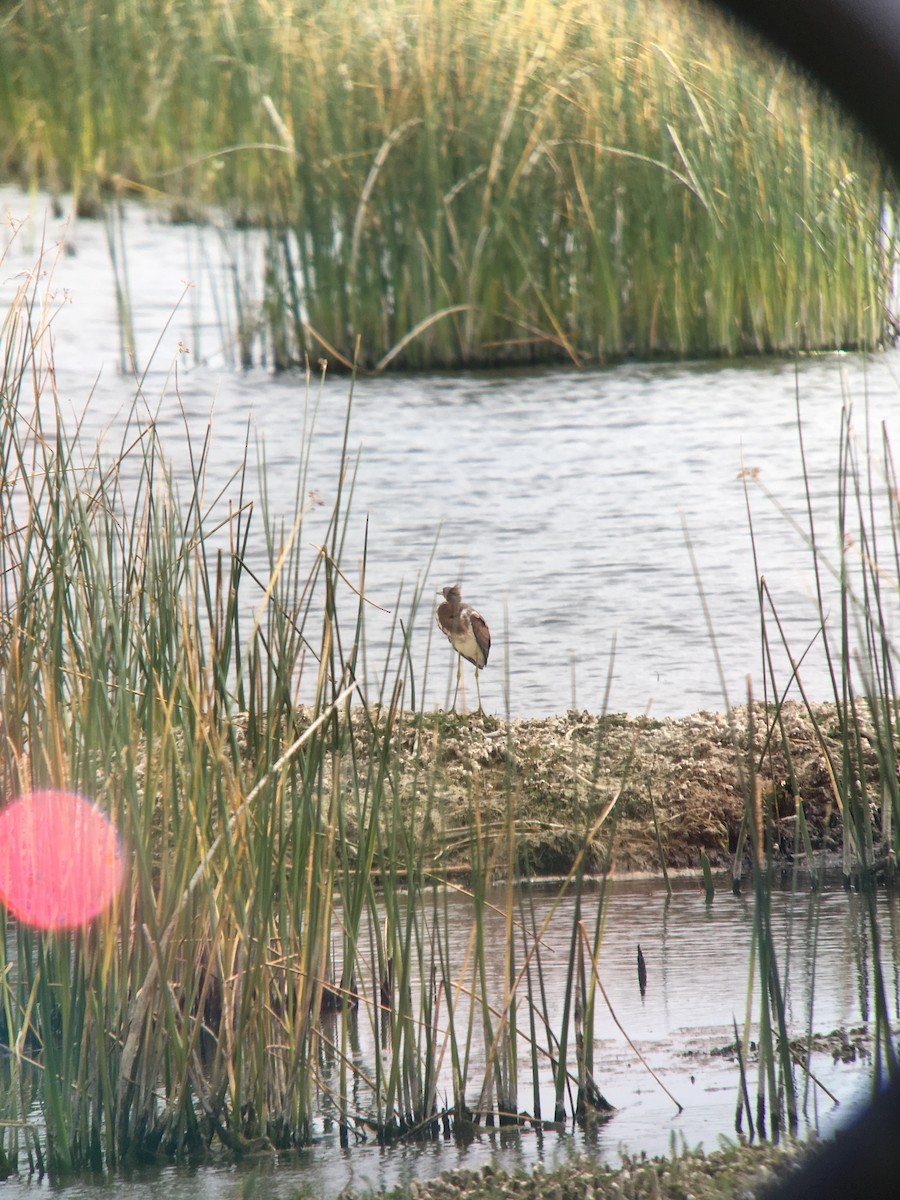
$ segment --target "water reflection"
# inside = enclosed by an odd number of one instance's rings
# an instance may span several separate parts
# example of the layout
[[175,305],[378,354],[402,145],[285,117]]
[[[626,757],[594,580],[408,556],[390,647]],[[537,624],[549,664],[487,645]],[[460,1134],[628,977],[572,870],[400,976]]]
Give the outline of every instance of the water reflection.
[[[627,881],[614,884],[608,896],[599,971],[611,1008],[598,1001],[594,1071],[605,1095],[619,1110],[613,1120],[590,1134],[596,1147],[609,1155],[621,1144],[663,1153],[673,1132],[694,1144],[733,1130],[738,1070],[732,1057],[721,1053],[748,1020],[755,1039],[759,1002],[758,978],[747,979],[753,918],[751,901],[723,890],[710,906],[694,882],[678,882],[669,900],[654,882]],[[821,1034],[868,1023],[872,965],[869,920],[859,895],[838,890],[816,893],[786,889],[774,894],[772,921],[790,1035]],[[557,1035],[563,1007],[575,900],[569,897],[556,907],[556,889],[540,885],[526,888],[537,929],[552,907],[555,912],[541,943],[541,998]],[[490,998],[496,1010],[503,1004],[506,954],[505,889],[497,889],[483,918]],[[454,893],[439,897],[435,907],[447,912],[442,931],[454,978],[465,978],[462,965],[470,962],[471,907],[465,898]],[[844,1099],[859,1086],[859,1073],[833,1062],[829,1050],[813,1053],[813,1072],[829,1090]],[[352,1028],[351,1054],[367,1074],[381,1044],[365,1004]],[[467,1101],[475,1105],[487,1064],[476,1021],[469,1059]],[[528,1045],[522,1042],[519,1057],[519,1107],[535,1112]],[[539,1105],[546,1119],[553,1115],[553,1083],[547,1059],[541,1060]],[[812,1126],[833,1107],[823,1090],[808,1097],[802,1123]],[[635,1056],[629,1038],[685,1109],[680,1113]],[[590,930],[598,912],[600,889],[588,893],[578,914]],[[637,972],[637,944],[641,944],[648,984],[642,997]],[[448,1055],[438,1092],[446,1099],[453,1095]],[[879,918],[888,926],[890,902],[885,895],[879,898]],[[456,1018],[457,1028],[467,1028],[466,990]],[[367,1098],[360,1089],[355,1098],[358,1112],[366,1112]],[[478,980],[466,978],[477,996]],[[524,1017],[524,983],[519,992]]]

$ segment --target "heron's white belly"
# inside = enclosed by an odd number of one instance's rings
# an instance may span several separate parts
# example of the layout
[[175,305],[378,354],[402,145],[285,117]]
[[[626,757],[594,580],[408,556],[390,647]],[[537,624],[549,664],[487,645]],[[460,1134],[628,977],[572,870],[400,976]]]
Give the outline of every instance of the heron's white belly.
[[470,628],[448,635],[449,639],[455,650],[462,656],[479,668],[483,668],[485,664],[485,659]]

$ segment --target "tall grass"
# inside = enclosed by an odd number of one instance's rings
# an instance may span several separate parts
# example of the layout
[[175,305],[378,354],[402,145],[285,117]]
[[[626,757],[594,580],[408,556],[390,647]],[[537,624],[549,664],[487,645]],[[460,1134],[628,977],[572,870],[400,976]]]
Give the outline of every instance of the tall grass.
[[[778,942],[771,925],[771,894],[775,875],[783,869],[782,848],[793,847],[793,886],[802,886],[800,867],[814,890],[820,887],[824,871],[812,848],[804,797],[796,777],[781,714],[786,697],[797,688],[820,749],[842,831],[842,877],[849,895],[859,892],[861,976],[871,985],[872,1003],[863,1002],[863,1012],[872,1022],[874,1090],[899,1076],[895,1040],[897,1012],[878,908],[879,889],[889,887],[892,921],[896,918],[898,785],[896,748],[900,732],[897,684],[896,607],[900,584],[900,494],[887,426],[871,431],[865,408],[859,421],[848,398],[841,413],[830,525],[836,533],[836,552],[822,534],[823,516],[807,472],[800,398],[797,394],[799,450],[806,486],[806,521],[793,521],[813,565],[819,631],[809,646],[791,647],[774,596],[759,569],[759,550],[753,530],[750,484],[766,490],[751,471],[745,475],[754,559],[757,567],[765,705],[759,710],[765,727],[755,730],[755,709],[750,703],[741,772],[746,802],[743,832],[735,864],[736,888],[743,845],[749,848],[754,908],[751,991],[754,971],[758,985],[758,1066],[756,1129],[763,1134],[796,1129],[800,1094],[795,1075],[804,1055],[792,1046],[788,1031],[789,949]],[[833,687],[833,726],[824,729],[820,709],[803,686],[804,659],[812,652],[824,656]],[[738,1120],[745,1108],[754,1132],[745,1064],[749,1043],[750,1003],[740,1055],[742,1086]],[[776,650],[783,651],[790,668],[785,677],[775,670]],[[784,775],[785,798],[778,804],[774,780]],[[814,1023],[811,998],[807,1032],[810,1037]],[[783,769],[772,764],[776,751],[782,756]],[[803,1093],[806,1098],[811,1082],[807,1074]]]
[[203,5],[182,0],[163,6],[36,1],[10,11],[0,37],[0,120],[6,169],[34,186],[71,187],[82,197],[126,190],[167,199],[180,215],[216,207],[269,230],[262,323],[273,360],[282,365],[328,355],[351,362],[358,335],[365,367],[435,367],[497,362],[600,361],[627,355],[695,356],[880,345],[892,335],[896,186],[858,134],[815,88],[727,21],[692,3],[574,0],[368,0],[348,22],[344,5],[260,1]]
[[[261,499],[251,500],[249,448],[226,497],[206,494],[210,434],[188,446],[192,469],[187,489],[177,490],[151,420],[135,405],[117,453],[105,457],[65,429],[56,402],[47,330],[53,321],[36,291],[36,272],[9,312],[3,327],[0,514],[0,795],[5,799],[44,786],[73,789],[97,799],[120,831],[126,857],[125,884],[112,910],[88,929],[43,934],[1,913],[5,935],[0,941],[0,1161],[61,1174],[160,1157],[202,1157],[218,1146],[236,1154],[307,1143],[327,1120],[337,1123],[343,1143],[458,1133],[540,1112],[539,1076],[549,1061],[558,1087],[557,1120],[575,1116],[574,1075],[566,1041],[575,1003],[567,999],[562,1017],[548,1008],[541,963],[541,940],[567,889],[583,889],[584,859],[615,808],[616,797],[597,797],[579,818],[583,851],[543,922],[513,884],[521,868],[513,770],[509,775],[503,836],[483,828],[476,780],[469,819],[471,928],[462,966],[448,951],[459,925],[427,836],[431,808],[440,801],[440,774],[419,778],[406,795],[397,766],[398,746],[441,737],[441,720],[413,708],[404,643],[422,599],[415,591],[377,697],[364,695],[356,673],[365,645],[365,562],[355,585],[342,559],[354,479],[346,447],[324,538],[307,551],[309,443],[300,448],[293,508],[280,515],[269,507],[260,458]],[[497,869],[507,874],[505,959],[499,990],[485,935],[490,879]],[[251,575],[245,561],[252,536],[267,545],[268,573]],[[379,1052],[366,1062],[357,1047],[365,1023]],[[584,1043],[593,1047],[592,1007],[582,1003]],[[574,997],[579,960],[574,954],[567,991]],[[600,916],[591,948],[596,969]]]

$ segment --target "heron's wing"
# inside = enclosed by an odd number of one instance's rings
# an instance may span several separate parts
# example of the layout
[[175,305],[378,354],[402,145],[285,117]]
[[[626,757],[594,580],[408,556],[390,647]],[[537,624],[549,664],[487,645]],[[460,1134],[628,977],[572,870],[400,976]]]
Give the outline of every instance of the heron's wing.
[[452,620],[454,620],[454,609],[449,601],[445,600],[442,605],[438,605],[438,611],[434,614],[434,618],[437,622],[441,632],[449,637],[452,631]]
[[472,610],[469,615],[471,624],[472,632],[478,647],[484,659],[484,665],[487,664],[491,643],[491,635],[487,624],[483,617],[476,611]]

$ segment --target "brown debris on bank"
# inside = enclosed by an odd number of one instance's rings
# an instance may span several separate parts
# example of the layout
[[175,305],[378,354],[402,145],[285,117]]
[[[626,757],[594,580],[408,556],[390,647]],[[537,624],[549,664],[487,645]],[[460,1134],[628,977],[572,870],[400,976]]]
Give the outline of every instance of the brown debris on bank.
[[[699,712],[682,718],[659,719],[571,712],[559,717],[505,721],[489,714],[405,713],[392,732],[394,784],[406,820],[412,796],[417,798],[416,830],[434,867],[461,871],[471,862],[472,830],[476,822],[486,836],[498,874],[508,865],[508,796],[514,798],[517,853],[533,874],[556,875],[569,871],[588,830],[616,799],[592,844],[588,864],[591,870],[660,871],[661,865],[653,818],[654,805],[667,868],[696,868],[702,850],[714,867],[731,867],[745,808],[737,763],[748,763],[747,709],[735,709],[732,726],[724,713]],[[840,819],[820,737],[805,706],[790,702],[782,709],[781,720],[814,849],[830,852],[840,849]],[[754,707],[754,753],[764,791],[777,820],[780,848],[788,858],[795,848],[796,807],[780,731],[760,762],[766,731],[765,710]],[[812,709],[819,729],[836,762],[841,758],[835,706],[821,705]],[[364,714],[354,717],[361,746],[370,744]],[[864,761],[875,768],[874,751],[864,746]]]
[[[611,1167],[594,1155],[572,1156],[566,1163],[548,1170],[539,1164],[532,1170],[508,1171],[491,1163],[478,1170],[453,1169],[431,1180],[415,1181],[390,1193],[390,1200],[529,1200],[587,1200],[594,1197],[617,1197],[621,1200],[683,1200],[684,1196],[701,1200],[721,1200],[725,1197],[741,1197],[752,1200],[772,1194],[774,1186],[791,1176],[812,1159],[817,1147],[785,1139],[781,1145],[734,1143],[707,1154],[699,1150],[684,1150],[668,1159],[624,1156],[620,1166]],[[363,1200],[364,1195],[352,1190],[344,1193],[347,1200]]]

